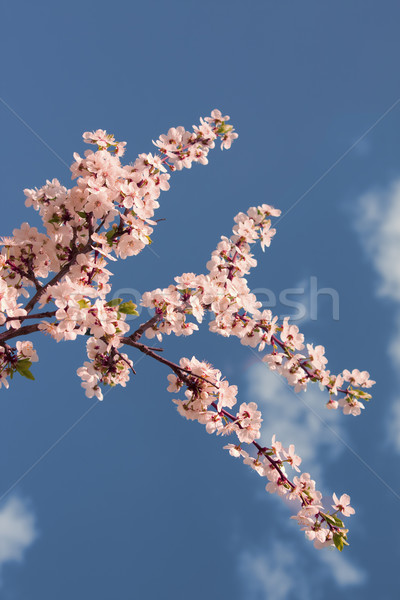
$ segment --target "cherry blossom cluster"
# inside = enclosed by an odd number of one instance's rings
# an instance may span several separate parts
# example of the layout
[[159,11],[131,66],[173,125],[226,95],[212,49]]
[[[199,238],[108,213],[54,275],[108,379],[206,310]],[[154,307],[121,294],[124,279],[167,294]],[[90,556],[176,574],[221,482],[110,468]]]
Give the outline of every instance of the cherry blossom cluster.
[[[314,546],[319,549],[328,546],[335,546],[341,551],[344,545],[348,545],[347,538],[348,529],[344,527],[343,521],[337,516],[337,512],[342,512],[344,517],[356,513],[350,505],[350,497],[345,493],[338,501],[336,494],[332,494],[334,503],[324,509],[322,502],[322,493],[316,489],[315,482],[308,473],[300,473],[298,466],[301,462],[301,458],[295,454],[295,447],[292,443],[288,448],[284,448],[281,443],[276,440],[274,434],[270,448],[256,445],[258,451],[255,457],[251,455],[239,445],[229,444],[225,447],[233,457],[242,457],[244,464],[248,465],[262,477],[266,477],[269,481],[264,488],[271,493],[276,493],[287,500],[296,502],[300,507],[296,515],[290,518],[296,519],[308,539],[314,542]],[[292,481],[288,478],[285,467],[289,466],[300,474],[295,476]],[[334,512],[330,512],[333,507]]]
[[[227,122],[230,118],[215,110],[189,133],[182,127],[172,128],[155,143],[161,155],[141,154],[133,164],[123,165],[120,160],[125,150],[125,142],[117,142],[113,136],[102,130],[83,133],[84,141],[98,148],[86,151],[83,157],[76,153],[71,167],[72,179],[78,180],[74,188],[68,190],[56,179],[49,181],[39,189],[25,189],[26,206],[32,206],[41,216],[46,233],[42,233],[27,223],[13,231],[13,236],[1,240],[2,250],[0,257],[0,325],[5,325],[9,332],[0,333],[0,344],[10,338],[40,330],[57,340],[74,340],[79,335],[92,335],[99,341],[106,342],[110,360],[115,360],[114,348],[120,347],[120,339],[129,329],[124,321],[126,314],[136,314],[134,303],[109,303],[106,298],[111,291],[110,278],[112,274],[107,267],[107,259],[112,261],[137,254],[152,242],[150,236],[156,223],[153,219],[161,192],[169,189],[169,172],[189,168],[195,162],[206,164],[209,150],[215,147],[215,140],[220,139],[222,148],[228,148],[237,135]],[[109,376],[102,367],[104,360],[96,360],[88,349],[88,357],[92,362],[92,369],[79,371],[87,394],[100,395],[98,382],[109,383]],[[4,358],[6,362],[1,375],[2,383],[12,373],[14,362]],[[55,319],[22,326],[26,319],[39,320],[43,317]],[[126,381],[123,377],[111,377],[112,383]],[[36,306],[47,309],[38,313],[31,312]],[[20,297],[29,298],[24,307]],[[22,327],[21,334],[15,332]]]
[[230,386],[227,381],[222,380],[222,375],[220,371],[212,368],[207,363],[198,361],[194,356],[191,360],[184,358],[180,359],[180,371],[187,374],[183,381],[181,376],[172,374],[168,376],[169,383],[168,390],[172,392],[179,391],[183,384],[187,385],[186,400],[174,400],[179,413],[187,419],[196,420],[205,425],[208,433],[215,433],[227,435],[235,431],[241,442],[250,443],[260,437],[261,413],[257,410],[257,406],[254,402],[241,404],[234,421],[230,422],[225,415],[224,408],[231,408],[236,404],[237,386]]
[[[269,481],[266,485],[266,490],[301,504],[295,518],[302,527],[307,538],[314,541],[315,547],[336,546],[340,551],[347,542],[347,530],[336,513],[340,510],[344,516],[349,516],[355,512],[349,505],[351,499],[345,494],[338,500],[335,493],[333,497],[335,503],[327,511],[322,504],[322,493],[318,491],[309,473],[302,473],[294,477],[293,482],[288,478],[285,467],[289,466],[299,473],[302,460],[295,452],[295,447],[292,443],[287,449],[273,435],[271,447],[262,447],[256,440],[260,439],[261,415],[255,402],[241,404],[235,415],[225,409],[234,407],[236,403],[237,387],[229,385],[222,377],[221,372],[205,362],[192,359],[182,358],[179,364],[172,368],[175,373],[168,375],[168,391],[175,393],[186,387],[184,400],[174,399],[179,413],[187,419],[197,421],[205,426],[208,433],[216,433],[220,435],[236,434],[239,443],[224,446],[233,457],[243,457],[243,462]],[[243,448],[243,444],[257,449],[256,457]],[[332,508],[336,510],[332,513],[328,512]]]
[[78,369],[77,373],[83,380],[82,385],[86,391],[86,395],[90,398],[94,396],[101,400],[104,398],[99,383],[111,386],[118,385],[125,387],[130,377],[130,370],[133,370],[133,363],[126,354],[118,352],[114,347],[110,350],[108,345],[105,341],[91,337],[87,343],[87,352],[90,362],[85,362],[83,366]]
[[16,341],[16,347],[10,347],[8,344],[0,345],[0,386],[9,387],[8,377],[12,378],[15,372],[29,379],[35,379],[30,370],[32,362],[38,362],[38,357],[31,341]]
[[367,401],[372,397],[362,388],[370,388],[374,383],[369,377],[369,372],[356,370],[351,371],[345,370],[340,375],[333,375],[326,367],[325,348],[320,345],[304,344],[304,337],[296,325],[290,324],[288,316],[280,323],[270,310],[260,311],[261,304],[251,292],[244,277],[257,263],[250,251],[250,244],[260,241],[262,248],[269,246],[275,233],[269,217],[280,216],[280,211],[266,204],[236,215],[232,238],[223,237],[207,264],[209,274],[197,276],[191,272],[175,278],[176,285],[143,294],[142,305],[154,309],[160,318],[145,332],[148,338],[157,337],[160,342],[163,334],[189,335],[198,329],[198,325],[187,318],[191,315],[200,324],[207,309],[215,315],[209,326],[210,330],[226,337],[237,336],[241,343],[262,351],[268,345],[272,350],[262,358],[271,369],[283,376],[296,392],[305,391],[309,381],[316,382],[329,392],[328,408],[335,409],[340,406],[345,414],[359,415],[364,407],[362,400]]
[[[209,152],[219,138],[222,149],[229,149],[237,134],[219,110],[213,110],[210,117],[203,118],[190,132],[181,127],[171,128],[154,143],[158,154],[140,154],[133,164],[121,164],[126,145],[103,130],[83,133],[84,142],[96,147],[85,151],[83,157],[75,153],[71,171],[75,186],[68,190],[56,178],[39,188],[25,190],[26,206],[34,208],[42,218],[45,234],[26,222],[9,237],[1,239],[0,268],[0,384],[6,386],[15,373],[33,380],[31,365],[39,359],[31,341],[16,341],[15,347],[10,345],[11,340],[38,332],[50,335],[57,342],[87,336],[87,361],[77,370],[87,397],[103,400],[102,386],[126,385],[134,370],[134,362],[121,349],[128,346],[167,366],[172,372],[168,377],[170,392],[184,391],[184,399],[173,399],[179,412],[185,418],[202,423],[210,434],[235,435],[237,443],[226,446],[232,456],[241,456],[246,464],[269,480],[265,489],[301,503],[296,518],[309,538],[318,546],[335,545],[340,551],[346,543],[347,531],[337,513],[347,516],[353,513],[348,495],[333,496],[332,513],[321,505],[322,496],[308,473],[302,473],[289,480],[284,469],[289,465],[298,472],[301,461],[292,444],[286,449],[273,438],[271,447],[260,446],[262,416],[255,402],[243,403],[231,413],[237,402],[237,386],[228,384],[219,370],[201,360],[182,358],[178,365],[160,354],[163,349],[143,344],[142,338],[162,340],[164,335],[188,336],[197,331],[207,311],[213,314],[209,329],[225,337],[236,336],[242,344],[267,352],[263,358],[270,368],[283,376],[296,392],[306,390],[309,382],[316,382],[329,393],[328,408],[342,408],[345,414],[358,415],[371,396],[365,390],[374,384],[366,371],[353,370],[334,375],[327,369],[324,346],[305,344],[303,333],[286,318],[281,322],[268,310],[261,310],[261,304],[250,290],[245,277],[257,264],[250,247],[259,241],[263,252],[270,244],[276,232],[271,221],[281,212],[266,203],[235,216],[232,237],[222,237],[207,264],[207,274],[185,273],[175,279],[175,284],[143,294],[141,305],[154,309],[154,315],[132,333],[125,315],[137,315],[136,305],[121,298],[107,299],[111,291],[109,262],[137,255],[150,244],[156,222],[154,218],[161,192],[169,190],[171,173],[191,167],[193,163],[207,164]],[[241,447],[247,443],[253,454]]]

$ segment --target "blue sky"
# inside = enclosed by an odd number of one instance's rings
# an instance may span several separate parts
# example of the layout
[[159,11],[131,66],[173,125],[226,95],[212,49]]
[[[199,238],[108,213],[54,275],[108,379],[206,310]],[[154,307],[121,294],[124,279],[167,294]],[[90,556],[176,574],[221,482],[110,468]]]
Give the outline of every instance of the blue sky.
[[[240,136],[228,152],[212,151],[208,164],[175,174],[159,210],[153,249],[114,267],[114,290],[133,295],[168,285],[182,272],[202,273],[220,235],[229,235],[235,213],[266,201],[284,211],[271,248],[264,254],[257,249],[258,266],[249,280],[252,289],[273,291],[277,297],[287,288],[305,288],[300,300],[309,308],[311,277],[322,288],[332,288],[339,298],[339,316],[333,319],[331,296],[319,296],[317,319],[306,315],[301,326],[309,342],[325,344],[332,372],[356,368],[368,370],[377,382],[372,402],[358,419],[323,410],[324,397],[315,389],[298,399],[259,362],[259,357],[233,339],[218,338],[204,328],[190,339],[164,339],[165,354],[174,361],[186,355],[208,360],[240,388],[240,401],[258,401],[264,412],[263,438],[267,444],[273,432],[287,445],[293,441],[303,457],[303,469],[317,475],[325,494],[349,492],[357,512],[350,522],[350,546],[342,555],[316,551],[290,519],[290,508],[264,491],[263,481],[222,450],[224,440],[207,435],[200,426],[179,418],[166,388],[168,370],[135,356],[137,375],[126,389],[113,389],[100,404],[86,398],[75,373],[85,358],[83,342],[56,344],[48,339],[34,339],[41,361],[34,367],[36,382],[18,379],[0,397],[0,591],[5,600],[66,600],[72,598],[145,598],[267,600],[353,598],[397,598],[398,539],[400,427],[399,367],[400,363],[400,81],[397,73],[399,5],[394,1],[290,1],[183,0],[136,2],[16,2],[3,9],[0,115],[2,126],[1,235],[9,235],[23,220],[37,225],[37,214],[25,208],[23,191],[55,177],[69,187],[72,153],[83,151],[82,132],[103,127],[128,143],[126,161],[152,149],[151,140],[175,125],[189,127],[216,107],[229,115]],[[276,314],[289,312],[277,302]]]

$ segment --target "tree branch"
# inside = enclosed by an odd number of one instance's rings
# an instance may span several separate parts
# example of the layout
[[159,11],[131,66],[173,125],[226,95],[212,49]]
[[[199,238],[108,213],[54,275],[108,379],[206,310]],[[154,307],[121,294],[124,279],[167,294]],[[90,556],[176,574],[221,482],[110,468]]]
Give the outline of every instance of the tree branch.
[[13,338],[31,334],[31,333],[39,331],[39,323],[23,326],[17,329],[13,329],[3,332],[0,336],[0,342],[3,346],[3,341],[9,340]]

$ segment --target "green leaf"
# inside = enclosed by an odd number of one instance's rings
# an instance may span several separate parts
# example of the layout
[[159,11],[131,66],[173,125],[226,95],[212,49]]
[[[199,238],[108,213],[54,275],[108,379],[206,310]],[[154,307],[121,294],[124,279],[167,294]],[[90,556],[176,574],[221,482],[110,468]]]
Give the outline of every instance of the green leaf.
[[335,525],[340,528],[343,528],[344,526],[344,524],[342,520],[336,516],[333,517]]
[[330,515],[323,513],[323,515],[326,521],[334,526],[343,528],[344,525],[342,520],[335,515]]
[[113,245],[113,240],[116,234],[117,230],[117,229],[113,227],[112,229],[105,233],[105,236],[110,247],[114,246]]
[[122,301],[122,299],[120,298],[117,298],[113,299],[108,302],[107,301],[107,306],[112,307],[119,305]]
[[332,516],[326,514],[321,512],[321,516],[329,523],[333,525],[335,525],[335,523],[332,517]]
[[57,223],[57,224],[61,222],[61,218],[59,216],[55,215],[53,215],[53,217],[47,222],[50,223]]
[[87,216],[86,212],[82,211],[77,211],[77,214],[82,218],[86,218]]
[[31,365],[32,364],[29,358],[25,357],[26,358],[21,358],[18,360],[18,364],[27,364]]
[[130,314],[138,316],[140,314],[136,311],[137,305],[132,302],[133,301],[129,301],[121,304],[120,304],[119,308],[119,312],[126,314]]
[[20,375],[25,377],[31,380],[35,379],[33,375],[30,371],[31,361],[27,358],[21,360],[17,362],[15,369]]
[[334,544],[337,549],[341,552],[343,549],[344,545],[344,541],[343,537],[339,534],[338,533],[334,533],[333,538]]

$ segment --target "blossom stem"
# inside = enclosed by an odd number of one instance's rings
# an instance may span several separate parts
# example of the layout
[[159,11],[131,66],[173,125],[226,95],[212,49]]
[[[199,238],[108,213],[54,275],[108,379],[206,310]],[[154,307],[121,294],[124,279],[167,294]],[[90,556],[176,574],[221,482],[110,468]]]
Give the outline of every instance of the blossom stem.
[[47,311],[45,312],[38,313],[32,314],[30,314],[18,317],[8,317],[6,318],[6,322],[17,320],[32,319],[51,318],[56,315],[56,311]]
[[[26,313],[30,313],[36,303],[49,287],[54,285],[64,277],[68,272],[71,266],[73,266],[75,263],[79,254],[84,254],[90,250],[91,246],[90,240],[84,247],[80,249],[76,249],[72,251],[72,255],[68,262],[64,265],[56,275],[40,289],[36,293],[29,301],[25,307]],[[21,318],[21,322],[22,322],[26,316]]]

